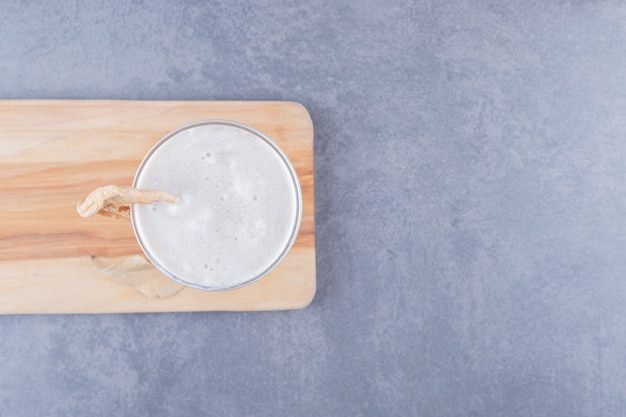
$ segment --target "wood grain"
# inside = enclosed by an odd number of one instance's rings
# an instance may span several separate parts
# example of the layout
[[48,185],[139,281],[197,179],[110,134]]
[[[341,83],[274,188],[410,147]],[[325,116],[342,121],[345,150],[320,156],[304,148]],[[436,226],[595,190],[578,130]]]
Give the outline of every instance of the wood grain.
[[[0,313],[83,313],[156,311],[267,310],[302,308],[309,304],[315,292],[314,186],[313,169],[313,129],[309,114],[301,104],[290,102],[131,101],[30,100],[0,101]],[[239,290],[213,293],[186,288],[176,296],[166,299],[148,299],[132,288],[111,281],[99,274],[91,264],[90,256],[118,257],[141,253],[129,222],[99,217],[82,220],[76,213],[76,202],[96,187],[112,183],[130,185],[141,159],[155,143],[169,132],[187,123],[206,119],[223,119],[239,121],[254,127],[275,140],[290,158],[299,176],[303,193],[303,219],[300,233],[291,252],[280,266],[261,281]]]

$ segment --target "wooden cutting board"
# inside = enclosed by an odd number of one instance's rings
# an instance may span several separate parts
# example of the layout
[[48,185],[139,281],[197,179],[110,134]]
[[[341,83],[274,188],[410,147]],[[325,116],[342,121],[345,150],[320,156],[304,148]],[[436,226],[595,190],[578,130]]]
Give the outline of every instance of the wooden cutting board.
[[[311,118],[304,107],[293,102],[128,101],[39,100],[0,100],[0,314],[31,314],[141,312],[278,310],[303,308],[309,304],[316,290],[314,216],[313,133]],[[83,219],[76,214],[76,202],[98,186],[109,184],[131,185],[136,170],[147,151],[167,133],[187,123],[206,119],[224,119],[238,121],[256,128],[276,141],[290,158],[299,176],[303,194],[303,218],[300,233],[288,257],[269,275],[248,287],[224,292],[209,292],[187,288],[168,298],[150,298],[131,287],[112,280],[95,269],[91,256],[114,260],[141,253],[129,222],[100,217]]]

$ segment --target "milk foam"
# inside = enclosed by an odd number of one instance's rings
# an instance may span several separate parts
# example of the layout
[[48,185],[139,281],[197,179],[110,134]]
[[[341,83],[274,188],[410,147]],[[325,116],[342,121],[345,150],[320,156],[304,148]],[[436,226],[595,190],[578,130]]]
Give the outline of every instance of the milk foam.
[[154,262],[185,283],[205,287],[230,287],[249,280],[261,274],[280,257],[290,241],[299,217],[298,192],[288,165],[271,145],[252,133],[234,126],[209,124],[192,127],[182,131],[162,144],[144,164],[135,181],[135,187],[142,189],[160,189],[176,195],[179,200],[173,204],[159,202],[148,205],[134,205],[133,210],[133,223],[140,241]]

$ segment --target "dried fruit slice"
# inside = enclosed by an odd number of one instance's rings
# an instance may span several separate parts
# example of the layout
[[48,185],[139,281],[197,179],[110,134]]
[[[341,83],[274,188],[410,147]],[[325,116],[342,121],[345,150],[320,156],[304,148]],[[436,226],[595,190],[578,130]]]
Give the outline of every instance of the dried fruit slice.
[[140,190],[132,187],[115,185],[109,185],[100,187],[93,191],[84,199],[77,203],[77,211],[83,217],[89,217],[98,214],[108,217],[130,219],[130,204],[149,204],[158,201],[164,201],[170,203],[176,202],[177,197],[164,191],[152,190]]

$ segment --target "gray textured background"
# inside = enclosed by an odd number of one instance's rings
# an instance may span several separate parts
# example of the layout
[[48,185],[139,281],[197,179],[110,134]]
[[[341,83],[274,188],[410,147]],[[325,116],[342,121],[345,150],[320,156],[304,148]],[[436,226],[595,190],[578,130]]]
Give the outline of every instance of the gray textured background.
[[158,1],[0,2],[0,98],[295,100],[309,109],[316,129],[315,158],[318,292],[310,308],[295,312],[155,314],[84,316],[0,316],[0,416],[203,416],[624,416],[626,412],[626,5],[620,1],[238,1],[188,2]]

